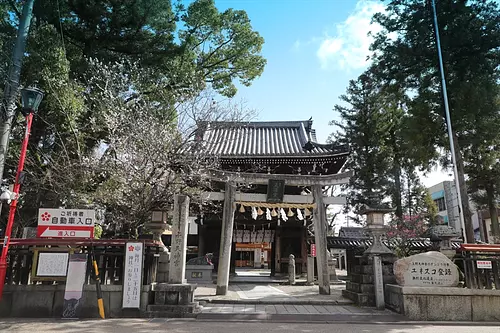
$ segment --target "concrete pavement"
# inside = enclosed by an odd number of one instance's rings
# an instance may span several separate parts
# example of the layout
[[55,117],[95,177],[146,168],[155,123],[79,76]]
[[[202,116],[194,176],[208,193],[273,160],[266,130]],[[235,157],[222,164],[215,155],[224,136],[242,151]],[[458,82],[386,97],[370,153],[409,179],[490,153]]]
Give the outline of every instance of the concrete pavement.
[[256,333],[260,332],[287,333],[332,333],[448,333],[468,333],[472,332],[491,333],[500,333],[500,328],[477,323],[461,325],[454,324],[448,325],[423,323],[389,324],[337,323],[331,324],[323,323],[319,324],[303,323],[272,323],[250,322],[209,322],[189,320],[143,319],[124,319],[102,320],[71,321],[53,320],[28,320],[11,319],[7,320],[0,320],[0,332],[45,333],[65,333],[69,332],[96,333],[149,333],[154,332],[177,333]]
[[241,283],[237,284],[230,284],[227,295],[222,296],[216,295],[215,284],[207,284],[199,285],[195,291],[195,299],[202,302],[219,303],[225,304],[232,303],[259,304],[280,304],[284,303],[301,304],[328,304],[332,305],[339,304],[351,304],[353,302],[342,297],[342,291],[346,287],[343,285],[331,285],[331,295],[319,295],[319,290],[317,285],[308,286],[306,285],[298,285],[262,284]]

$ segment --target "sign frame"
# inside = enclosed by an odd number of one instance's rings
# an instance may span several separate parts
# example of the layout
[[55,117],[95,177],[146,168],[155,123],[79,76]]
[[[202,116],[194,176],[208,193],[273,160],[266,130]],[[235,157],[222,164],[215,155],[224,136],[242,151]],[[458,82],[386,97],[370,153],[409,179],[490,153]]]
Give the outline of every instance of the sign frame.
[[39,256],[40,253],[68,253],[68,265],[69,265],[69,257],[75,252],[76,248],[54,248],[36,247],[29,250],[33,252],[33,260],[31,270],[31,275],[30,280],[34,282],[41,281],[59,281],[64,282],[67,278],[68,270],[69,266],[67,267],[65,276],[38,276],[37,273],[38,272]]
[[269,203],[282,203],[284,199],[285,187],[285,180],[281,179],[270,179],[268,180],[266,201]]

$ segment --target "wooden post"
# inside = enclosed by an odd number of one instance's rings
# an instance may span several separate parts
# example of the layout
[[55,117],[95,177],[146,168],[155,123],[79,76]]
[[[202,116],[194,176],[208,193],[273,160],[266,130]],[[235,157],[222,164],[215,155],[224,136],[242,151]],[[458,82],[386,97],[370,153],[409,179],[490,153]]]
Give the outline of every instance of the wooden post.
[[230,266],[232,247],[232,242],[234,218],[235,185],[227,181],[225,188],[223,214],[220,249],[219,254],[219,259],[217,279],[216,295],[226,295],[228,287],[229,281]]
[[330,295],[330,283],[328,267],[327,244],[326,225],[326,218],[325,207],[323,200],[322,185],[313,185],[313,194],[316,205],[313,214],[316,249],[319,292],[321,294]]

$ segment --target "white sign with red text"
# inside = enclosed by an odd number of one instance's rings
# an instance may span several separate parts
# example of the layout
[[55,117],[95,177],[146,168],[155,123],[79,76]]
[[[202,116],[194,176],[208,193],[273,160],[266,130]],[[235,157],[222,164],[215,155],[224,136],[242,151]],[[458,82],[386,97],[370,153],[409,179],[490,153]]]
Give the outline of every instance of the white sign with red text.
[[477,268],[480,269],[492,269],[492,263],[491,261],[483,260],[478,260],[477,263]]
[[39,209],[38,220],[37,237],[64,238],[93,238],[94,234],[95,216],[95,211],[86,209],[56,209],[45,208]]

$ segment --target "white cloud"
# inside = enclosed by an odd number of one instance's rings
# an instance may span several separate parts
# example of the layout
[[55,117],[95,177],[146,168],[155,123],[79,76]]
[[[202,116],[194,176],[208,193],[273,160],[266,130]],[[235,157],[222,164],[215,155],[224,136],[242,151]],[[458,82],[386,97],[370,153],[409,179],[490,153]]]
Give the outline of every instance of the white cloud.
[[327,31],[317,51],[317,55],[323,69],[338,68],[345,70],[365,68],[367,65],[367,57],[370,54],[369,47],[374,38],[368,34],[370,33],[375,34],[381,30],[380,26],[376,24],[371,24],[371,19],[374,14],[385,10],[384,5],[378,1],[364,0],[359,0],[353,13],[343,22],[336,25],[335,33],[332,35]]

